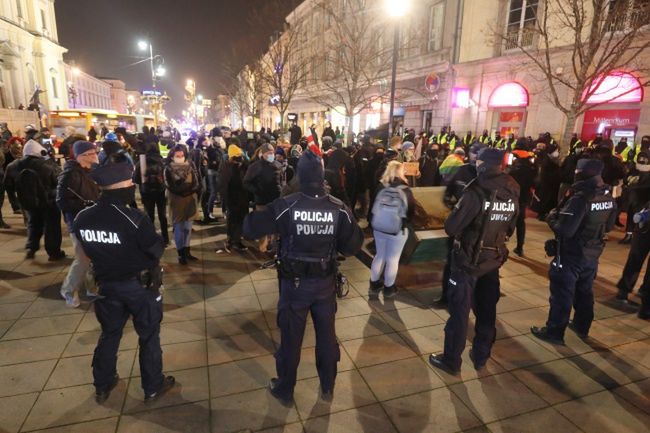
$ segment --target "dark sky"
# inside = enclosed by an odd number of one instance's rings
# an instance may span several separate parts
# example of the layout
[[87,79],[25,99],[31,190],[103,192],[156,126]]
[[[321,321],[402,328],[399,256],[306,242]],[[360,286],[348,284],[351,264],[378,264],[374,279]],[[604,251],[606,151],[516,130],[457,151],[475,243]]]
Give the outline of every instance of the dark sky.
[[81,69],[94,75],[118,78],[126,82],[129,89],[152,88],[149,62],[131,66],[142,55],[137,46],[138,40],[149,37],[153,43],[154,53],[164,56],[167,74],[159,86],[172,97],[172,102],[167,106],[169,115],[178,115],[184,106],[183,94],[185,82],[189,78],[196,80],[198,92],[210,99],[219,93],[219,84],[226,75],[224,64],[231,63],[243,64],[265,47],[271,34],[282,26],[282,20],[301,0],[57,0],[55,3],[60,44],[69,50],[64,57],[67,62],[74,61]]

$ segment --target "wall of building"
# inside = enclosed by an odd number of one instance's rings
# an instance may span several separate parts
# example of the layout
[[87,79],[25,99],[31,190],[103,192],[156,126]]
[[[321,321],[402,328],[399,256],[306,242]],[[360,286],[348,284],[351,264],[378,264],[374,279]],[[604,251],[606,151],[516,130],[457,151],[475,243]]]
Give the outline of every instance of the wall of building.
[[[108,110],[112,110],[111,99],[111,85],[81,70],[75,68],[65,63],[65,72],[67,85],[69,105],[70,108],[94,108]],[[77,95],[73,97],[71,89],[74,89]]]
[[0,21],[0,56],[2,63],[0,74],[2,85],[0,103],[6,107],[27,106],[36,86],[45,92],[40,95],[40,102],[48,109],[67,109],[67,100],[66,83],[62,55],[66,50],[58,44],[56,22],[52,0],[21,0],[20,2],[4,0],[0,5],[0,14],[4,19]]
[[126,85],[123,81],[115,79],[109,78],[101,78],[104,82],[108,83],[111,87],[111,109],[120,113],[127,113],[127,96]]

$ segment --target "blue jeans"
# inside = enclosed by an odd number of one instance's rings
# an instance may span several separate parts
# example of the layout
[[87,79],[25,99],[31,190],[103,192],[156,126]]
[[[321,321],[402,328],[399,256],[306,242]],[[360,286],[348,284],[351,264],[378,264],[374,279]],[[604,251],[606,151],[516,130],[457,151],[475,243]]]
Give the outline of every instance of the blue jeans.
[[190,246],[190,240],[192,228],[193,221],[182,221],[184,222],[175,223],[173,224],[174,240],[176,245],[177,251],[182,249]]
[[215,203],[217,199],[217,195],[219,187],[218,184],[218,172],[215,170],[209,169],[207,175],[206,182],[209,194],[207,205],[208,214],[212,214]]
[[376,253],[371,266],[371,281],[378,281],[381,277],[383,270],[384,286],[393,286],[396,279],[399,266],[399,261],[403,249],[408,237],[408,230],[405,229],[396,235],[391,235],[377,231],[373,231],[376,249]]

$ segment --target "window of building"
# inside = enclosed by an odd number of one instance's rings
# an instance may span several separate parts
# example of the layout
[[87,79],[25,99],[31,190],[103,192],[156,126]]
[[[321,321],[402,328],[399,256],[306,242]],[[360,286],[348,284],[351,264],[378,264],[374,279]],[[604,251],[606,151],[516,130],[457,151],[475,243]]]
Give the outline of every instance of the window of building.
[[16,0],[17,17],[19,18],[23,18],[23,13],[21,0]]
[[650,0],[610,0],[609,5],[609,15],[607,24],[610,31],[623,31],[627,29],[634,29],[642,26],[648,23],[650,8]]
[[430,52],[440,50],[442,46],[442,40],[444,21],[444,3],[441,2],[430,6],[429,12],[428,23],[427,51]]
[[508,18],[506,32],[506,40],[505,47],[507,50],[519,47],[528,47],[532,46],[533,42],[534,31],[536,23],[537,9],[539,4],[539,0],[510,0],[508,12]]
[[41,16],[42,26],[43,30],[47,30],[47,24],[45,10],[43,9],[40,10]]
[[56,77],[52,76],[51,79],[53,94],[54,98],[58,98],[58,89],[56,83]]

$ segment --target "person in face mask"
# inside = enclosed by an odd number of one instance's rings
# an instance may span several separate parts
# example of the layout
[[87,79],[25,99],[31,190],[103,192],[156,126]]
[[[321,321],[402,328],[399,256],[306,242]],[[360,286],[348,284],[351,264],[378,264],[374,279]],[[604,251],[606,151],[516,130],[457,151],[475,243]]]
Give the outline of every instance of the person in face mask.
[[441,181],[439,170],[439,164],[438,160],[439,148],[438,144],[432,144],[426,151],[423,156],[420,157],[419,162],[419,170],[421,175],[417,180],[418,186],[439,186]]
[[637,160],[633,167],[625,178],[621,207],[627,213],[626,230],[626,235],[618,242],[622,244],[630,244],[632,241],[632,237],[634,229],[633,215],[642,209],[645,204],[650,200],[650,152],[642,151],[637,156]]
[[[175,378],[162,374],[162,354],[159,335],[163,313],[162,296],[159,292],[162,272],[159,263],[164,251],[163,238],[158,235],[152,222],[144,212],[126,206],[135,195],[135,186],[132,181],[134,169],[122,153],[109,156],[106,164],[97,167],[91,174],[101,191],[97,204],[80,211],[73,223],[73,232],[92,263],[100,295],[94,303],[95,313],[101,326],[101,335],[94,353],[92,364],[96,400],[100,405],[108,399],[112,390],[120,382],[116,366],[118,350],[123,329],[130,314],[133,320],[139,340],[141,379],[145,401],[151,401],[160,397],[174,386]],[[147,273],[150,278],[142,278],[143,271]]]
[[228,148],[228,161],[224,163],[219,173],[219,180],[220,190],[226,215],[226,226],[227,238],[225,247],[226,253],[235,250],[241,252],[246,251],[248,248],[244,246],[241,239],[243,222],[246,216],[249,212],[249,193],[244,189],[243,182],[248,166],[244,159],[242,150],[236,144],[231,144]]
[[178,254],[178,262],[182,265],[188,265],[188,260],[193,261],[199,260],[191,254],[190,245],[190,239],[193,222],[197,215],[197,193],[199,189],[199,179],[198,174],[193,164],[187,160],[187,154],[184,146],[178,145],[171,150],[171,162],[165,169],[164,174],[165,184],[168,190],[169,205],[175,242]]
[[[599,258],[605,246],[605,235],[613,229],[616,218],[617,208],[611,193],[611,187],[603,182],[601,175],[604,165],[599,159],[581,159],[577,165],[575,181],[571,188],[570,196],[548,215],[548,224],[555,236],[553,242],[547,243],[546,253],[553,257],[549,270],[550,288],[550,310],[545,326],[531,328],[532,334],[539,339],[555,344],[564,345],[564,337],[567,326],[580,338],[587,338],[594,316],[594,305],[593,282],[597,274]],[[575,312],[570,322],[572,306]]]
[[[244,188],[252,194],[256,210],[263,209],[270,203],[281,195],[282,183],[282,172],[280,164],[275,159],[275,150],[271,144],[266,143],[261,145],[258,150],[259,154],[259,159],[255,160],[249,167],[243,180]],[[264,237],[260,242],[259,247],[261,252],[266,252],[270,241],[270,237]]]

